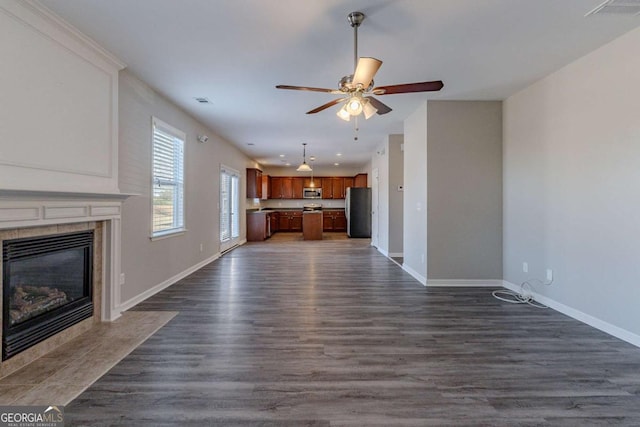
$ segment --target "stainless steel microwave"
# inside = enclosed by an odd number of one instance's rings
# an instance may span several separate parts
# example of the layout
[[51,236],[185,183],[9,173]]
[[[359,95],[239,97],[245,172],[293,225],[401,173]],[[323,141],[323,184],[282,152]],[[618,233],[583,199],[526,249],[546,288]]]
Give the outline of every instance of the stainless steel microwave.
[[303,191],[303,198],[306,199],[321,199],[322,197],[322,189],[320,188],[304,188]]

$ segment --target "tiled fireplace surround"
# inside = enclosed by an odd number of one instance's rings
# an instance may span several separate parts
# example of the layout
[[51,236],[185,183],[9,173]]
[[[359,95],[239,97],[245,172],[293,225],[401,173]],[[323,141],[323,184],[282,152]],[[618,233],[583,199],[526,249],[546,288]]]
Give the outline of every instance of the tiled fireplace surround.
[[[120,298],[119,280],[120,274],[120,218],[122,202],[126,196],[118,194],[64,193],[23,191],[0,191],[0,241],[18,238],[41,236],[88,230],[94,230],[93,300],[94,306],[94,317],[82,321],[7,360],[0,363],[0,378],[7,376],[90,329],[97,322],[115,320],[120,314],[119,306]],[[0,259],[0,284],[2,279]]]

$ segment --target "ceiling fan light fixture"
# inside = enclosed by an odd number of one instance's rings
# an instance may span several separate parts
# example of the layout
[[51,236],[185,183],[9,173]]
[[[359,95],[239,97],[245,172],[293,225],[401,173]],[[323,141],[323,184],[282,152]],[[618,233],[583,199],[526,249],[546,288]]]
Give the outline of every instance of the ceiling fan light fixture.
[[378,110],[373,106],[369,100],[366,100],[363,107],[363,111],[364,115],[367,120],[378,112]]
[[348,122],[350,119],[351,115],[347,108],[347,104],[344,105],[344,106],[337,111],[336,115],[341,119]]
[[346,105],[348,113],[353,116],[356,116],[362,113],[363,107],[363,103],[361,98],[357,96],[353,96],[348,100]]

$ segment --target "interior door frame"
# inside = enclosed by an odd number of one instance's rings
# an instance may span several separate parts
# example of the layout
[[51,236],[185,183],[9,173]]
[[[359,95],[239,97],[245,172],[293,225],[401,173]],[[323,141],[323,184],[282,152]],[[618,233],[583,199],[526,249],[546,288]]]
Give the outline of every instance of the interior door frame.
[[371,191],[371,246],[378,248],[379,244],[379,175],[379,168],[372,168]]
[[[222,253],[238,245],[240,240],[240,181],[241,177],[240,172],[223,164],[220,164],[220,183],[218,187],[219,192],[218,196],[219,216],[218,228],[220,248],[220,252]],[[231,199],[235,196],[236,200],[231,200],[230,212],[231,218],[230,216],[231,238],[222,242],[222,236],[221,229],[223,214],[222,191],[222,174],[226,172],[237,178],[237,189],[234,195],[232,190],[231,193]],[[238,236],[233,236],[234,203],[236,207],[235,217],[238,222]],[[230,185],[233,189],[233,184]]]

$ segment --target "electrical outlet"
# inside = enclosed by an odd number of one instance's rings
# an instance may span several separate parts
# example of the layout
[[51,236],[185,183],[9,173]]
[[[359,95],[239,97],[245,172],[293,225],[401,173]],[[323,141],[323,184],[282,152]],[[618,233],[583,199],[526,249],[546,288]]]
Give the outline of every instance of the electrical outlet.
[[553,279],[553,273],[552,269],[547,269],[546,272],[546,277],[547,281],[552,281]]
[[523,262],[522,265],[522,270],[524,273],[528,273],[528,264],[527,262]]
[[121,273],[120,276],[120,285],[126,284],[125,283],[125,273]]

